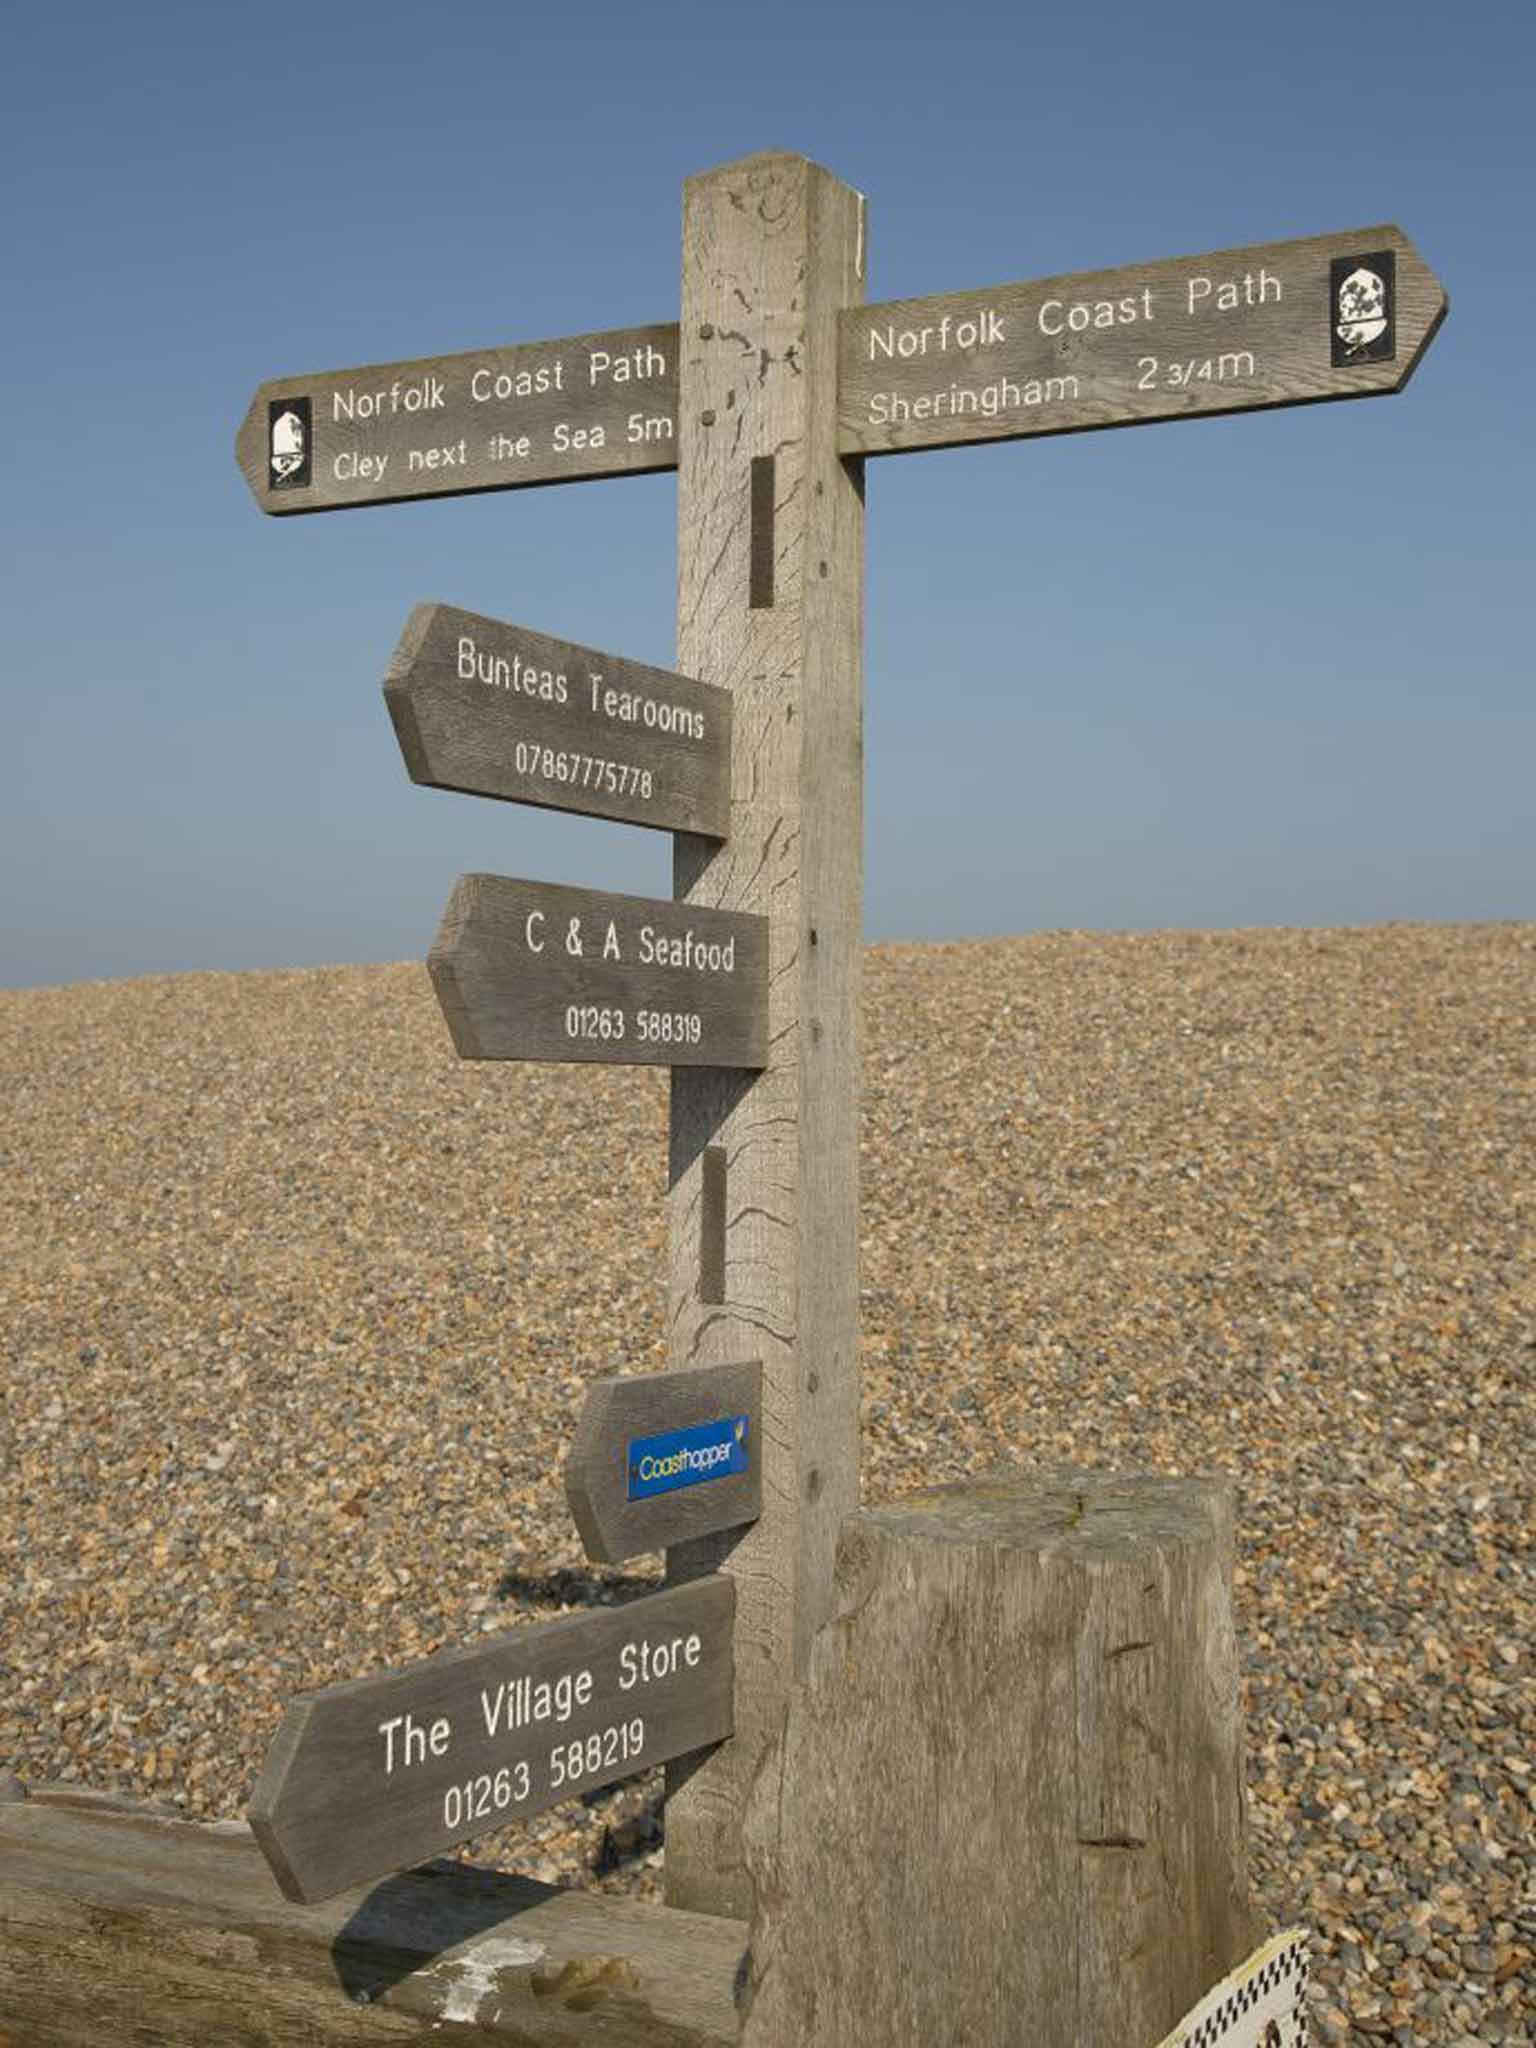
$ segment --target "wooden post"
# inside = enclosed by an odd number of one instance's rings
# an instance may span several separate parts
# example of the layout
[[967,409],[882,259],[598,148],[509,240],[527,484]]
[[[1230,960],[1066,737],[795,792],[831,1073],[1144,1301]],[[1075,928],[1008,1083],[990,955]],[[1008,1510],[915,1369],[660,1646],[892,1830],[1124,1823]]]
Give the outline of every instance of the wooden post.
[[1133,2048],[1159,2040],[1249,1950],[1240,1696],[1231,1606],[1232,1490],[1224,1481],[1083,1473],[1043,1479],[1011,1472],[926,1491],[850,1517],[839,1549],[835,1605],[749,1803],[745,1848],[755,1890],[742,2048],[962,2042],[969,2048]]
[[763,1514],[751,1530],[699,1539],[668,1551],[671,1582],[717,1567],[737,1577],[735,1736],[714,1752],[668,1766],[666,1893],[669,1904],[744,1919],[751,1907],[739,1836],[749,1783],[829,1604],[838,1525],[858,1504],[858,986],[862,885],[863,464],[836,453],[837,314],[863,297],[863,197],[798,155],[765,153],[689,180],[685,190],[678,453],[679,669],[734,693],[732,834],[724,846],[678,834],[673,875],[677,899],[769,917],[769,1063],[765,1071],[673,1070],[670,1125],[671,1361],[674,1368],[762,1359]]

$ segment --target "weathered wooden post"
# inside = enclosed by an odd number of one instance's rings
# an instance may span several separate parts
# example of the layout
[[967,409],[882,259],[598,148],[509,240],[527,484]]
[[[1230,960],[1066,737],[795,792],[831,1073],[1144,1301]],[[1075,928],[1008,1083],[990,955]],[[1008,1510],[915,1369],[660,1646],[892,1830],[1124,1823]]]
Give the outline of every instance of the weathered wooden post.
[[849,1518],[839,1550],[835,1606],[749,1805],[747,1858],[756,1891],[743,2048],[867,2048],[867,2043],[964,2043],[966,2048],[1150,2048],[1244,1953],[1249,1940],[1238,1669],[1231,1611],[1232,1493],[1221,1481],[1077,1473],[1040,1480],[1009,1471],[927,1491]]
[[678,834],[673,879],[679,900],[758,913],[769,918],[768,1064],[760,1073],[673,1069],[670,1134],[671,1348],[675,1367],[758,1356],[763,1362],[763,1514],[750,1530],[677,1545],[667,1555],[673,1582],[718,1567],[736,1580],[734,1739],[709,1756],[668,1766],[666,1881],[668,1903],[743,1918],[752,1904],[739,1838],[750,1782],[829,1604],[838,1527],[858,1502],[858,985],[862,889],[863,463],[837,451],[838,313],[863,299],[864,199],[797,155],[763,154],[690,180],[685,193],[679,404],[678,668],[732,692],[735,707],[732,830],[724,846]]

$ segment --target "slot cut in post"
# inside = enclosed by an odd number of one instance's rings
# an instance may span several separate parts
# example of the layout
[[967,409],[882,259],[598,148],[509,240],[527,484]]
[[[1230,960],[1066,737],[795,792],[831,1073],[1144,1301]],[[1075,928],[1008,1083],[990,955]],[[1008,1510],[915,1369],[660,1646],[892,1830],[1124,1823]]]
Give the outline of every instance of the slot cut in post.
[[703,1152],[700,1219],[699,1300],[704,1303],[723,1304],[725,1299],[725,1263],[727,1154],[724,1146],[707,1146]]
[[752,457],[750,469],[749,609],[772,609],[775,599],[774,584],[775,462],[772,456]]

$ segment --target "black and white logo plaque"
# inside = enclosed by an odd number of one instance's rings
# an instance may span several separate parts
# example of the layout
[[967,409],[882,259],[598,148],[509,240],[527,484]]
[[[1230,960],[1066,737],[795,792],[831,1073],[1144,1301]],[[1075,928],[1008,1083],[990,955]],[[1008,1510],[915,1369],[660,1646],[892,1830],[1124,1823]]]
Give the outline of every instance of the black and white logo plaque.
[[1330,335],[1333,368],[1392,360],[1395,355],[1395,251],[1386,251],[1334,259],[1330,266]]
[[271,400],[268,409],[268,489],[274,491],[298,489],[310,485],[312,450],[312,409],[310,397],[304,396]]

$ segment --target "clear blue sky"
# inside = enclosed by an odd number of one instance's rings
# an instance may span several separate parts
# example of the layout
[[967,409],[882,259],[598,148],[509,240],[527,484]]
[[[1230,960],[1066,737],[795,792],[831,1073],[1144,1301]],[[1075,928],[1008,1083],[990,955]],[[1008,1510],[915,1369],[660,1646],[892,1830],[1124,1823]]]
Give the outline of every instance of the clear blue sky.
[[667,894],[665,836],[416,788],[406,778],[378,685],[411,603],[434,597],[664,666],[674,659],[675,485],[670,474],[274,521],[258,512],[232,460],[234,427],[265,377],[677,318],[682,178],[764,147],[806,152],[869,196],[871,298],[933,293],[1396,221],[1448,286],[1451,315],[1408,388],[1394,398],[889,458],[868,466],[867,933],[879,939],[1035,931],[1530,918],[1536,914],[1536,725],[1531,688],[1536,10],[1525,0],[1473,0],[1420,17],[1396,4],[1013,7],[484,5],[455,0],[229,7],[145,4],[27,9],[10,30],[0,93],[5,156],[5,661],[0,676],[0,986],[424,956],[456,873],[470,869]]

